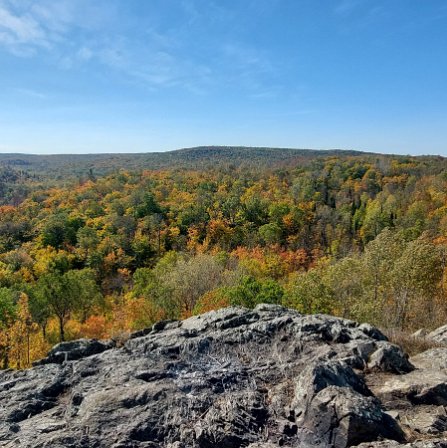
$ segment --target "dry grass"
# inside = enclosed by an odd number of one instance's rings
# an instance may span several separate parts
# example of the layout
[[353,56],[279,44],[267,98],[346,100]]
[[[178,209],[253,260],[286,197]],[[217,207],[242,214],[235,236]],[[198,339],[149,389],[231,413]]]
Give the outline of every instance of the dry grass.
[[130,335],[131,333],[127,331],[120,331],[112,334],[111,339],[116,343],[116,347],[119,348],[124,346],[126,342],[130,339]]
[[445,347],[447,345],[437,342],[425,337],[415,337],[410,333],[398,330],[393,329],[389,330],[384,331],[384,333],[392,343],[399,345],[409,356],[413,356],[423,352],[430,349],[435,348]]

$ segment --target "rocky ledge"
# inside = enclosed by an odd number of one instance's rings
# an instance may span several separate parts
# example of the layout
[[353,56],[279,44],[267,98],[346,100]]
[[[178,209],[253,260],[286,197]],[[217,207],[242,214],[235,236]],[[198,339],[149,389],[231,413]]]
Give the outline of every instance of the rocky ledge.
[[253,310],[230,308],[191,318],[181,322],[160,322],[150,329],[134,334],[120,349],[111,341],[104,342],[83,340],[60,344],[51,351],[48,357],[27,371],[0,371],[0,447],[67,448],[195,447],[199,448],[344,447],[446,447],[447,414],[447,349],[439,348],[420,355],[410,362],[400,348],[388,342],[383,334],[372,326],[323,315],[304,315],[278,306],[262,305]]

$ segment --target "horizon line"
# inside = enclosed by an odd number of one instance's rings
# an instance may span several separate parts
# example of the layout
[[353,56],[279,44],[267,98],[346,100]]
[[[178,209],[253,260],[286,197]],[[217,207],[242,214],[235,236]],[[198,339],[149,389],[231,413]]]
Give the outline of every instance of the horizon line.
[[401,154],[390,152],[383,152],[359,149],[329,148],[305,148],[293,147],[257,146],[235,145],[199,145],[197,146],[185,147],[173,149],[159,150],[152,151],[148,150],[124,152],[117,151],[107,152],[68,152],[70,153],[56,152],[47,153],[41,152],[6,152],[0,151],[0,156],[11,156],[15,155],[20,156],[78,156],[95,155],[99,156],[116,155],[130,155],[153,154],[163,154],[190,150],[205,149],[205,148],[212,149],[244,149],[277,150],[300,151],[333,152],[337,151],[342,152],[351,152],[368,155],[374,155],[421,157],[439,157],[446,158],[442,155],[433,153],[419,154],[410,154],[412,153]]

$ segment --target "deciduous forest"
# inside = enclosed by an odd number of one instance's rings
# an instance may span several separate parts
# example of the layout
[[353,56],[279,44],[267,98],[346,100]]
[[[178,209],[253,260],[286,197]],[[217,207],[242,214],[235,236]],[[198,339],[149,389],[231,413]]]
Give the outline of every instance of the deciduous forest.
[[252,307],[262,302],[283,304],[305,313],[328,313],[389,328],[412,330],[440,326],[447,317],[447,161],[439,157],[406,157],[347,152],[316,152],[229,148],[205,148],[148,156],[102,156],[97,159],[60,157],[57,165],[46,162],[44,158],[15,155],[1,158],[0,180],[0,368],[24,368],[43,355],[55,342],[77,338],[120,338],[128,332],[141,329],[161,319],[177,319],[229,305]]

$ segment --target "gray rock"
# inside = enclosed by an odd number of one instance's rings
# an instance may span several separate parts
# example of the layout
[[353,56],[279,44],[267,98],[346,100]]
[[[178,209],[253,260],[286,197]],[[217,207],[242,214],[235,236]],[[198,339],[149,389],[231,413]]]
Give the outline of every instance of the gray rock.
[[400,420],[400,414],[398,410],[390,410],[385,412],[391,417],[396,420]]
[[447,348],[438,348],[429,350],[411,358],[412,364],[417,368],[410,373],[398,376],[381,373],[369,375],[366,381],[371,390],[382,402],[385,407],[398,413],[398,419],[402,427],[412,439],[420,435],[422,440],[415,440],[410,444],[401,446],[424,448],[447,447],[447,414],[446,410],[447,402]]
[[[310,429],[313,439],[310,445],[323,447],[332,446],[339,448],[343,448],[365,440],[375,440],[381,436],[403,441],[405,437],[397,422],[390,416],[384,413],[379,401],[375,399],[362,378],[354,372],[352,368],[344,362],[331,360],[324,363],[318,363],[303,370],[295,383],[295,394],[292,406],[298,426]],[[315,438],[315,428],[318,428],[319,435]]]
[[[115,343],[83,340],[58,345],[36,367],[23,371],[0,371],[0,446],[19,448],[127,448],[168,447],[172,448],[245,447],[342,447],[383,438],[402,440],[402,433],[397,423],[384,410],[367,385],[369,372],[361,371],[372,354],[383,347],[384,334],[369,325],[323,315],[306,315],[274,305],[262,305],[252,310],[229,308],[193,317],[182,322],[166,321],[131,336],[122,348],[112,347]],[[395,352],[383,350],[381,365],[395,365]]]
[[447,343],[447,325],[444,325],[427,334],[426,336],[428,339],[432,339],[434,341],[442,344]]
[[419,369],[432,370],[443,370],[447,369],[447,348],[434,348],[421,353],[411,358],[411,362]]
[[275,448],[278,446],[270,443],[264,443],[260,442],[258,443],[254,443],[249,445],[248,448]]
[[384,341],[377,344],[378,348],[377,350],[373,352],[368,363],[368,368],[371,370],[376,370],[384,372],[388,372],[398,374],[408,373],[414,370],[414,366],[409,362],[408,357],[399,346]]
[[417,405],[440,405],[447,406],[447,372],[439,370],[416,370],[408,374],[389,377],[379,377],[376,384],[369,378],[369,385],[374,394],[381,399],[386,406],[394,409],[398,409]]
[[60,364],[66,361],[76,360],[100,353],[115,347],[115,341],[101,341],[93,339],[79,339],[79,340],[64,342],[58,344],[51,349],[46,358],[43,359],[34,363],[34,366],[53,363]]
[[386,440],[382,441],[372,442],[367,443],[363,443],[359,445],[356,446],[356,448],[396,448],[405,447],[408,445],[404,445],[392,440]]
[[372,394],[361,377],[358,376],[346,363],[338,361],[330,361],[323,363],[317,363],[304,369],[296,381],[295,386],[295,395],[292,404],[296,417],[300,417],[306,410],[316,395],[321,391],[329,386],[333,386],[349,388],[365,396],[371,396]]
[[328,447],[345,448],[368,440],[372,441],[381,438],[388,438],[400,441],[405,440],[404,433],[393,418],[384,413],[378,400],[372,397],[366,397],[349,388],[336,386],[329,386],[318,393],[307,408],[303,420],[303,425],[313,431],[318,428],[321,447]]
[[425,338],[428,334],[429,332],[424,328],[422,328],[418,330],[411,335],[414,338]]
[[360,444],[355,448],[447,448],[447,444],[446,440],[437,439],[439,440],[421,440],[406,444],[400,444],[394,441],[388,440],[379,442],[365,443]]
[[403,419],[410,428],[420,434],[437,434],[447,432],[447,415],[443,406],[417,406],[406,411],[403,415]]

